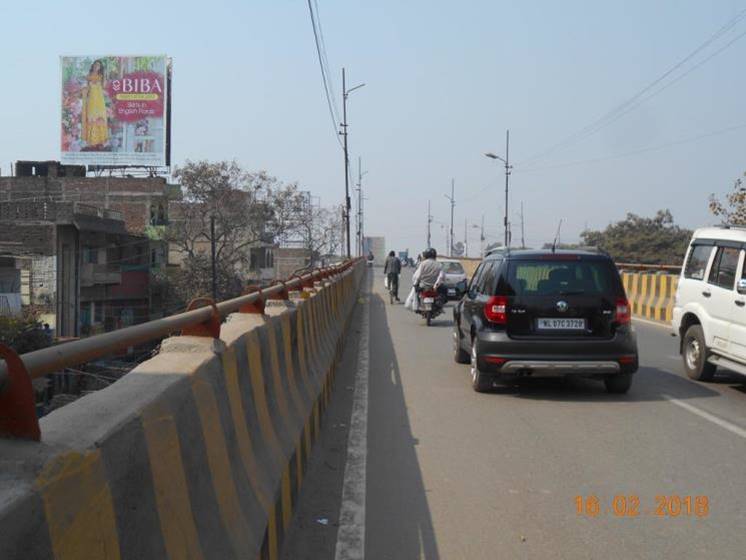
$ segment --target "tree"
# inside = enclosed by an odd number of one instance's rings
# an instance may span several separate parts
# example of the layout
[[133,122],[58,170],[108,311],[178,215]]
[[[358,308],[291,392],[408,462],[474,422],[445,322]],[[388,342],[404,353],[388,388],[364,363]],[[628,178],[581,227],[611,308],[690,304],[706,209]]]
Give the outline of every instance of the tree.
[[723,218],[725,224],[746,226],[746,187],[744,187],[742,178],[738,178],[734,183],[732,190],[726,195],[725,202],[722,202],[712,193],[709,200],[709,208],[712,214]]
[[659,210],[653,218],[642,217],[629,212],[625,219],[610,225],[603,231],[584,231],[581,236],[585,245],[596,246],[606,251],[618,262],[646,264],[681,264],[689,241],[693,232],[675,225],[671,211],[667,210]]
[[304,211],[304,218],[300,223],[300,233],[304,247],[309,250],[313,259],[317,260],[324,256],[335,254],[342,247],[342,232],[343,224],[341,208],[331,208],[315,207],[308,203]]
[[[215,244],[217,276],[217,295],[220,300],[240,294],[244,277],[250,266],[250,248],[258,245],[278,243],[292,235],[298,230],[305,196],[299,191],[296,184],[285,184],[265,172],[251,173],[245,171],[235,162],[187,161],[185,165],[175,171],[174,176],[181,184],[184,199],[171,208],[166,237],[172,247],[183,256],[181,270],[171,275],[171,282],[181,302],[211,292],[211,243]],[[214,236],[211,226],[214,219]]]
[[51,344],[51,338],[43,331],[43,326],[35,310],[29,309],[19,316],[5,315],[0,315],[0,343],[4,344],[15,350],[18,354],[22,354],[46,347]]

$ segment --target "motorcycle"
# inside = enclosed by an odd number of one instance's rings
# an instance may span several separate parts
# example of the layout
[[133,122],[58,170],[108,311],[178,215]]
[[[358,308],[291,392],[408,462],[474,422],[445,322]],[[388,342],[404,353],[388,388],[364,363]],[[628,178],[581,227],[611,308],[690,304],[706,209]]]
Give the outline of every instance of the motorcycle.
[[418,292],[419,301],[419,305],[417,313],[421,315],[425,318],[427,326],[431,326],[432,319],[444,312],[444,303],[442,295],[436,289],[425,289]]

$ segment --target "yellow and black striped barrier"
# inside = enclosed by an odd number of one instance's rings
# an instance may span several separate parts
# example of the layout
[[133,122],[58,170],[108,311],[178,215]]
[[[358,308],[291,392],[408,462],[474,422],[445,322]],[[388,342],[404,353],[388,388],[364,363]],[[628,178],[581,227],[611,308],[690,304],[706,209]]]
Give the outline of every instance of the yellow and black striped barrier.
[[674,304],[674,299],[679,279],[677,275],[657,273],[633,272],[622,272],[622,279],[633,315],[650,320],[666,323],[671,322]]
[[319,436],[346,333],[365,268],[361,262],[290,302],[275,306],[268,302],[265,314],[235,313],[221,327],[220,338],[177,336],[165,340],[158,355],[145,362],[109,388],[90,395],[42,419],[43,442],[0,440],[0,553],[1,559],[179,559],[278,558],[283,537],[291,521],[312,448]]

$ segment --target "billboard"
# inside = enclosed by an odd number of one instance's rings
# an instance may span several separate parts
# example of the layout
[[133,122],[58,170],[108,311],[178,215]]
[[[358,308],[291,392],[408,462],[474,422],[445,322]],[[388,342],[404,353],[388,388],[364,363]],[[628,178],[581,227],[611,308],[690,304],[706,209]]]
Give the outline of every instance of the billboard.
[[169,164],[169,130],[170,60],[165,56],[62,56],[61,61],[61,84],[62,94],[61,117],[61,163],[101,166],[165,166]]

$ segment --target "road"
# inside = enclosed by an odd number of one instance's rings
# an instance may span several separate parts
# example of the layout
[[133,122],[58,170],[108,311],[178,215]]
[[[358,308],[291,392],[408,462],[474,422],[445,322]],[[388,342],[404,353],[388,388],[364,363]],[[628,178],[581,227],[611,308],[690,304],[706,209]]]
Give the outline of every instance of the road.
[[[746,387],[742,378],[725,374],[708,384],[692,382],[683,375],[676,341],[666,328],[636,321],[642,366],[628,395],[607,395],[601,383],[585,380],[532,382],[518,387],[505,387],[488,394],[477,394],[470,388],[468,367],[452,362],[450,310],[430,328],[401,305],[389,305],[378,270],[373,283],[360,298],[352,333],[320,442],[314,453],[284,549],[284,558],[333,559],[337,547],[351,557],[363,558],[360,541],[348,538],[349,500],[342,501],[352,487],[364,492],[364,557],[369,559],[598,558],[744,558],[746,545]],[[365,368],[368,372],[367,429],[362,432],[368,455],[363,472],[347,468],[347,441],[360,445],[360,433],[350,438],[355,388]],[[709,507],[708,515],[655,515],[657,496],[707,496]],[[359,321],[369,315],[369,366],[362,369],[356,355],[360,337],[367,333]],[[599,498],[599,515],[577,515],[576,496]],[[638,516],[616,516],[612,505],[616,495],[619,514],[639,501]]]

